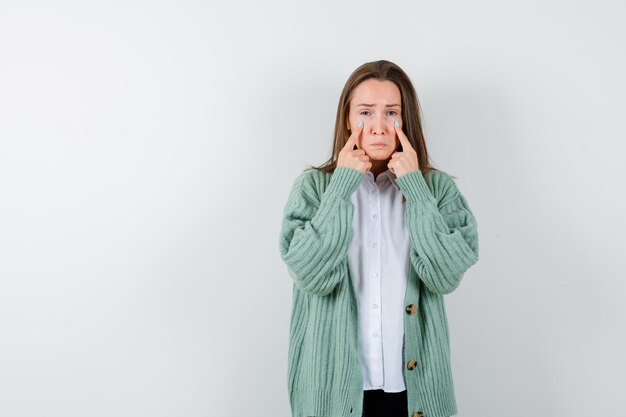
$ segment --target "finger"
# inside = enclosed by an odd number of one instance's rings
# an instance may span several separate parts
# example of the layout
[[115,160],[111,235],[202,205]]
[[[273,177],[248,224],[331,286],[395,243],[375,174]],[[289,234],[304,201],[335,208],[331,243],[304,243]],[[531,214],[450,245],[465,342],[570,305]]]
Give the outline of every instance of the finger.
[[354,149],[354,145],[357,145],[357,149],[358,147],[357,143],[358,131],[358,127],[357,130],[353,131],[351,135],[348,138],[344,147],[350,149],[352,152]]
[[344,146],[344,150],[346,148],[350,150],[354,150],[355,141],[355,137],[353,132],[348,138]]
[[402,150],[405,151],[411,149],[413,149],[408,138],[404,133],[399,125],[399,121],[397,126],[396,124],[396,120],[394,120],[394,128],[401,144],[402,146]]
[[361,135],[363,130],[364,124],[365,123],[360,120],[359,121],[361,125],[360,127],[357,127],[357,131],[354,132],[353,135],[356,135],[355,140],[356,145],[357,149],[361,149]]

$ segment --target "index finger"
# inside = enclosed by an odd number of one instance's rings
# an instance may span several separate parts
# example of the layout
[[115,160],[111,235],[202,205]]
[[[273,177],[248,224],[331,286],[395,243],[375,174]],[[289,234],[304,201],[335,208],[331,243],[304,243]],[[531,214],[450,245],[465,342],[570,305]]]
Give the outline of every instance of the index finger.
[[361,147],[359,141],[364,125],[361,121],[361,125],[358,127],[356,131],[352,132],[346,143],[346,146],[348,146],[350,150],[353,150],[354,145],[356,145],[357,149],[361,149]]
[[403,151],[404,151],[408,149],[412,149],[412,147],[408,138],[404,133],[400,126],[398,121],[394,119],[394,128],[396,132],[402,146]]

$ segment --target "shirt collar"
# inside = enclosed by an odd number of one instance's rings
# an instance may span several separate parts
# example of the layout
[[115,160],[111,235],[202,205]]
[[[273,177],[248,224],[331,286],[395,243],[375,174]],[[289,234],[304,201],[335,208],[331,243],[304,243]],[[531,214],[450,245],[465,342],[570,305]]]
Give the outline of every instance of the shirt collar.
[[[379,174],[379,176],[385,176],[385,174],[397,190],[400,190],[400,188],[396,181],[397,177],[394,173],[389,170],[391,169],[387,169],[387,170]],[[374,180],[374,176],[372,172],[368,170],[365,174],[370,176],[371,179]]]

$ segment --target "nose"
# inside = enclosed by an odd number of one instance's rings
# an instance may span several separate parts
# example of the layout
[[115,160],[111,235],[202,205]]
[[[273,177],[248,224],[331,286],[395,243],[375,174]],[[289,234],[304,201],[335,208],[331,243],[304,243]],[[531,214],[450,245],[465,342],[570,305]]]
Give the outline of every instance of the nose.
[[386,116],[378,116],[374,121],[372,126],[374,134],[382,134],[384,131],[384,125],[386,121],[387,121]]

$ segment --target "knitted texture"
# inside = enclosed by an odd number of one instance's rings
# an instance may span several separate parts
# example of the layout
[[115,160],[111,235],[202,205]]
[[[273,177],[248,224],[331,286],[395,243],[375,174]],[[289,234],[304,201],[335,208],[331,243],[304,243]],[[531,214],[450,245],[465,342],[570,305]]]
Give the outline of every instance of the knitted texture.
[[[361,417],[363,402],[363,379],[359,361],[358,308],[347,257],[353,235],[352,222],[354,207],[349,198],[362,181],[363,173],[353,168],[338,166],[332,174],[307,169],[296,178],[284,209],[279,239],[279,252],[293,281],[291,318],[289,337],[287,384],[292,416]],[[479,260],[477,224],[468,204],[451,177],[442,171],[432,170],[425,179],[420,170],[397,176],[397,183],[406,198],[404,218],[411,240],[409,275],[404,305],[415,305],[417,310],[414,314],[404,313],[404,331],[403,368],[407,390],[409,417],[419,411],[426,417],[448,417],[457,413],[450,362],[449,332],[443,296],[457,288],[466,270]],[[406,364],[413,360],[418,363],[412,370]]]

